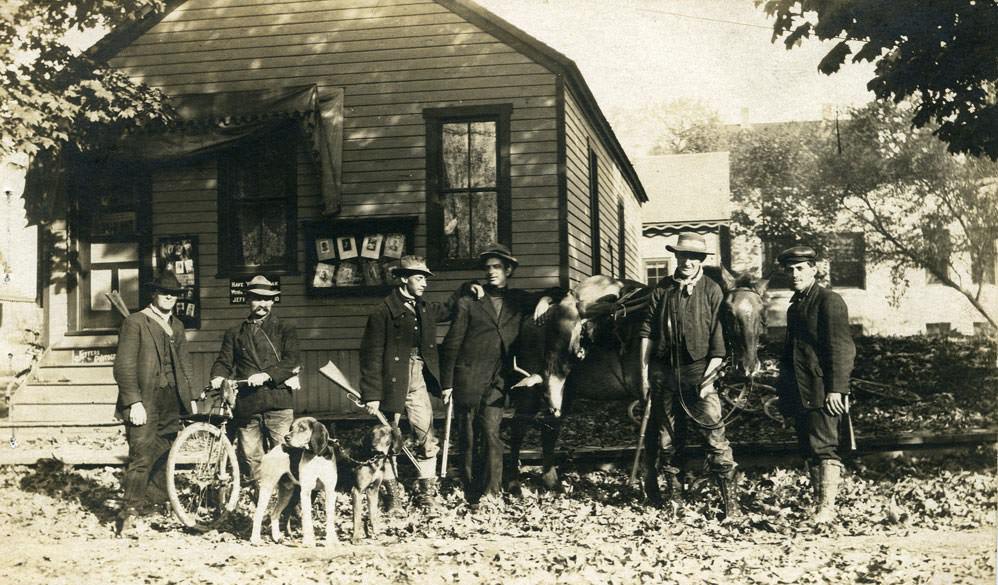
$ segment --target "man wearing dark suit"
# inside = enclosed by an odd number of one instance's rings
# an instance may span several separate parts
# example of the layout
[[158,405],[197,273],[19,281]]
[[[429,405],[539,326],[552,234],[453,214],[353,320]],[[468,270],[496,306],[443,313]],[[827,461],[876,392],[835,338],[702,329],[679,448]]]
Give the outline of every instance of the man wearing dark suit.
[[[402,412],[406,414],[416,448],[418,483],[418,502],[426,512],[433,512],[437,501],[436,462],[439,446],[433,430],[433,414],[430,393],[440,395],[445,403],[450,399],[449,392],[441,392],[441,379],[436,339],[437,323],[450,321],[453,317],[458,294],[470,289],[462,287],[444,303],[423,301],[423,294],[428,286],[427,277],[433,276],[422,257],[407,255],[400,258],[400,264],[391,271],[391,276],[398,281],[398,286],[369,316],[361,343],[360,356],[361,376],[360,389],[367,411],[373,416],[380,410],[394,416],[396,425]],[[393,464],[385,467],[389,511],[398,504],[399,493]]]
[[787,332],[784,350],[781,358],[778,385],[781,411],[794,421],[801,453],[809,465],[811,480],[818,504],[815,516],[816,523],[830,523],[835,517],[835,501],[840,484],[842,467],[839,451],[839,425],[843,416],[848,416],[846,399],[855,356],[855,347],[849,331],[848,309],[841,296],[816,284],[816,253],[811,247],[797,246],[780,253],[778,261],[790,278],[794,292],[787,314]]
[[129,448],[129,460],[123,477],[124,501],[116,522],[116,530],[119,535],[134,536],[140,531],[137,519],[146,503],[165,503],[165,466],[167,454],[178,431],[180,413],[189,413],[191,401],[195,398],[192,364],[187,350],[183,324],[171,313],[183,288],[173,272],[165,272],[146,285],[151,291],[152,299],[146,308],[127,317],[121,327],[113,372],[118,388],[116,417],[124,421],[126,438]]
[[246,297],[250,312],[246,319],[226,331],[219,353],[211,369],[211,385],[218,390],[226,379],[246,380],[246,384],[240,386],[233,412],[237,435],[240,464],[245,477],[257,482],[260,463],[266,451],[276,445],[282,444],[293,420],[293,391],[300,388],[298,373],[301,361],[296,331],[292,324],[281,320],[273,312],[275,297],[280,293],[279,286],[262,275],[257,275],[247,283]]
[[494,498],[500,494],[504,445],[500,437],[500,424],[503,416],[505,397],[511,383],[512,359],[522,317],[533,310],[533,295],[523,290],[511,289],[506,285],[518,264],[508,248],[500,244],[492,244],[479,257],[485,276],[485,298],[478,300],[463,298],[458,301],[457,315],[443,343],[441,381],[446,393],[452,390],[457,412],[463,456],[462,470],[466,493],[472,498],[479,495]]

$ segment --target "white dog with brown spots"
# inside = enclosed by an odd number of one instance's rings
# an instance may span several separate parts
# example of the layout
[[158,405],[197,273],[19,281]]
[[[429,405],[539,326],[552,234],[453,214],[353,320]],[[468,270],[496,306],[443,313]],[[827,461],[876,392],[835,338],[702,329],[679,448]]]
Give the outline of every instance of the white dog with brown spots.
[[315,418],[303,417],[294,421],[282,444],[271,449],[261,461],[258,498],[250,540],[254,544],[261,544],[261,528],[268,504],[276,488],[278,492],[277,499],[270,511],[271,532],[274,542],[281,542],[283,538],[279,523],[281,514],[291,500],[296,485],[300,486],[300,494],[303,542],[304,546],[315,546],[315,540],[312,514],[311,493],[321,483],[325,496],[326,528],[325,546],[331,546],[337,539],[334,523],[337,475],[337,467],[327,428]]

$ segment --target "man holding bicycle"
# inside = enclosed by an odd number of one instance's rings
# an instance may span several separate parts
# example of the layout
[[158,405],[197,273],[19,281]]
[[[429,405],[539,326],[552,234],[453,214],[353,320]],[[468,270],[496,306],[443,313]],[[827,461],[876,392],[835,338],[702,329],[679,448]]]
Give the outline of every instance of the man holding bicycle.
[[119,535],[134,536],[140,529],[137,519],[147,503],[158,504],[167,500],[165,471],[167,455],[180,427],[179,418],[196,396],[193,384],[193,369],[187,349],[183,324],[171,314],[183,286],[172,272],[165,272],[145,286],[151,290],[152,300],[146,308],[127,317],[121,326],[113,372],[118,388],[116,417],[124,421],[126,438],[129,448],[129,461],[123,477],[124,502],[116,522],[116,531]]
[[263,275],[257,275],[247,283],[246,297],[250,311],[245,320],[226,331],[221,348],[211,370],[211,386],[216,389],[221,388],[226,379],[245,380],[240,386],[233,412],[234,422],[237,428],[239,458],[244,476],[257,480],[260,463],[268,447],[281,443],[293,420],[292,391],[301,387],[297,375],[300,364],[300,357],[295,327],[279,319],[272,311],[275,298],[280,292],[278,286]]
[[720,399],[712,383],[703,383],[719,368],[726,353],[722,328],[719,317],[723,294],[719,285],[704,276],[702,265],[709,253],[703,235],[687,232],[679,235],[676,245],[665,246],[676,255],[677,265],[675,273],[658,284],[652,295],[645,320],[641,327],[641,379],[643,395],[652,400],[651,413],[645,437],[647,448],[644,474],[646,495],[653,505],[660,506],[663,502],[658,482],[659,457],[665,458],[667,496],[671,503],[679,504],[682,485],[679,477],[683,466],[687,424],[691,421],[703,434],[708,463],[718,484],[726,518],[740,515],[735,482],[735,463],[730,445],[726,438]]

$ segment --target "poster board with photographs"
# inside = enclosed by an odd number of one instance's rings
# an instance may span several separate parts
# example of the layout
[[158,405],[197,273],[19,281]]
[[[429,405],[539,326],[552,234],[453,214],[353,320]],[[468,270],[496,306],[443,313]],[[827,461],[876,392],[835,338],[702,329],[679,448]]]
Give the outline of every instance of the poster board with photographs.
[[186,329],[199,329],[201,322],[201,312],[199,280],[198,236],[171,236],[159,238],[156,247],[156,270],[172,270],[185,290],[179,297],[174,308],[174,315],[182,321]]
[[416,215],[399,217],[359,218],[324,220],[304,223],[306,255],[306,290],[310,296],[374,296],[387,294],[392,285],[390,269],[398,264],[402,255],[413,253],[415,229],[419,219]]

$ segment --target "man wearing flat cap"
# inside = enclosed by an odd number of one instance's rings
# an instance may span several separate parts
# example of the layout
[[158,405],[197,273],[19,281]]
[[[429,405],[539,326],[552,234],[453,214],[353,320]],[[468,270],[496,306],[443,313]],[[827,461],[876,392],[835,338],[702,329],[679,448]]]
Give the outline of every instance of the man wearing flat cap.
[[[450,321],[454,315],[458,297],[470,288],[461,287],[444,303],[424,301],[423,296],[428,284],[427,278],[433,276],[422,257],[407,254],[401,258],[399,265],[391,270],[390,276],[397,281],[397,286],[369,316],[361,343],[360,358],[361,373],[360,390],[368,412],[374,416],[380,410],[394,417],[396,428],[402,413],[406,413],[418,463],[417,501],[426,512],[432,512],[437,504],[436,459],[439,447],[433,428],[433,415],[430,393],[449,399],[442,391],[436,335],[437,323]],[[392,464],[386,466],[386,504],[391,512],[400,504],[400,492]]]
[[179,416],[190,412],[190,404],[195,397],[192,362],[187,350],[183,323],[171,314],[183,288],[173,272],[165,272],[144,285],[151,294],[151,301],[147,307],[128,316],[121,326],[113,372],[118,388],[116,417],[124,421],[126,438],[129,448],[129,460],[123,476],[124,501],[116,522],[116,530],[119,535],[136,536],[140,529],[139,517],[148,510],[148,504],[158,505],[167,501],[165,469],[166,457],[180,427]]
[[500,425],[503,415],[506,395],[512,382],[512,361],[523,316],[532,314],[535,296],[524,290],[509,288],[508,281],[519,264],[509,248],[501,244],[488,244],[479,255],[480,266],[483,271],[485,295],[481,300],[463,298],[459,300],[455,319],[443,343],[441,381],[446,393],[453,391],[463,457],[462,472],[466,496],[473,501],[481,497],[496,504],[501,491],[504,445],[500,436]]
[[298,373],[301,361],[296,330],[293,325],[280,319],[273,312],[275,297],[280,294],[279,286],[263,275],[256,275],[246,285],[246,299],[250,312],[245,319],[225,332],[220,350],[211,370],[211,386],[216,389],[221,388],[225,380],[246,380],[239,387],[233,414],[238,440],[238,452],[243,476],[257,482],[260,463],[266,451],[276,445],[281,444],[293,421],[293,404],[292,391],[300,388]]
[[835,501],[841,479],[842,465],[839,450],[839,424],[843,416],[848,416],[846,399],[855,356],[855,347],[850,332],[847,306],[840,295],[817,284],[816,251],[806,246],[796,246],[783,251],[778,257],[778,262],[790,278],[793,293],[787,313],[786,341],[780,363],[780,374],[777,386],[781,411],[794,422],[801,453],[807,465],[817,506],[814,519],[818,523],[830,523],[835,517]]
[[652,400],[651,415],[645,437],[647,448],[644,471],[645,492],[652,505],[660,506],[664,503],[658,480],[660,462],[666,473],[666,498],[673,507],[681,502],[682,480],[687,427],[691,420],[703,436],[707,463],[718,485],[726,518],[740,515],[736,486],[736,465],[725,432],[720,399],[711,382],[705,383],[721,365],[726,350],[719,313],[724,296],[719,285],[704,276],[702,264],[712,252],[707,249],[705,238],[700,234],[685,232],[679,235],[676,244],[665,247],[677,257],[677,267],[673,275],[662,280],[653,291],[646,317],[639,331],[641,339],[641,379],[643,394]]

